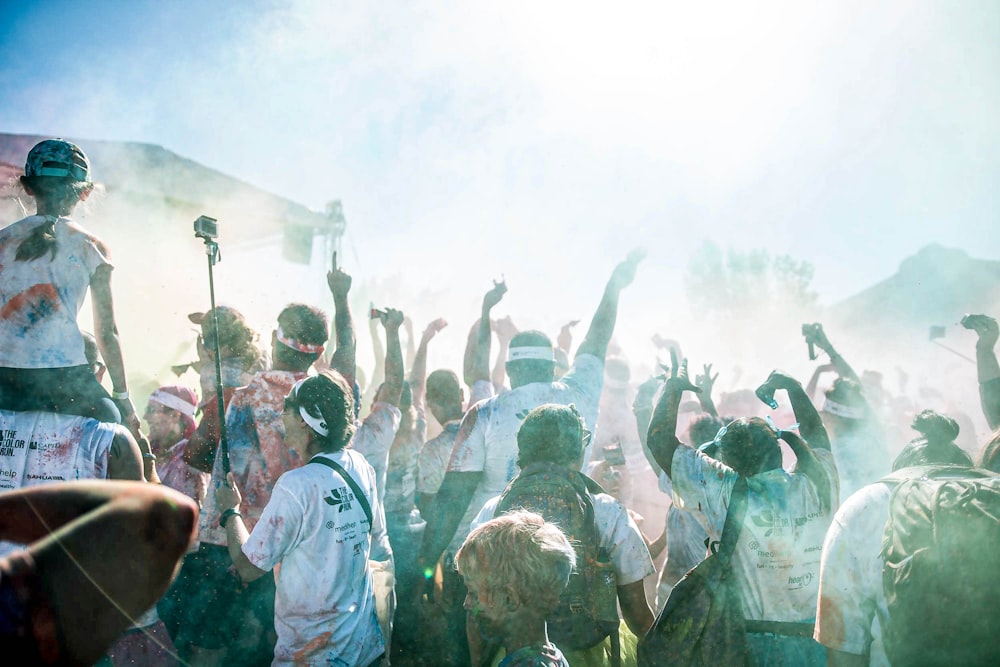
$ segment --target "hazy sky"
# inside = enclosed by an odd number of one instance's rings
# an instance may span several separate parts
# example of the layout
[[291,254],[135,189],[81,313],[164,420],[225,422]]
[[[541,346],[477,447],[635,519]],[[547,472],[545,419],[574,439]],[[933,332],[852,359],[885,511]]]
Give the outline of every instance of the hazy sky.
[[350,227],[347,242],[356,273],[384,273],[405,260],[415,283],[464,280],[486,289],[489,277],[581,283],[591,305],[614,262],[634,246],[646,246],[651,254],[639,292],[681,291],[669,286],[702,241],[792,254],[815,263],[821,301],[829,304],[893,273],[901,260],[932,241],[963,248],[975,257],[1000,258],[996,190],[1000,176],[1000,2],[605,3],[501,2],[342,3],[325,1],[5,2],[0,27],[0,131],[154,143],[319,210],[332,198],[342,198]]

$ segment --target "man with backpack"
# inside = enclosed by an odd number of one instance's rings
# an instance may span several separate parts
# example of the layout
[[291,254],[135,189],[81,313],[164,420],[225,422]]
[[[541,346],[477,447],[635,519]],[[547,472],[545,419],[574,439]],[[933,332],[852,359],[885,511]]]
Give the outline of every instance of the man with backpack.
[[623,505],[580,472],[590,438],[580,414],[573,405],[544,404],[529,412],[517,433],[517,464],[521,470],[500,495],[488,501],[472,524],[474,528],[497,516],[521,508],[540,514],[547,521],[557,524],[569,537],[577,552],[577,567],[556,609],[547,619],[550,639],[562,650],[570,664],[634,664],[634,646],[620,646],[617,602],[621,605],[622,615],[631,632],[641,637],[651,625],[653,617],[645,596],[643,579],[655,572],[647,547],[638,528]]
[[934,441],[926,426],[927,410],[913,424],[926,435],[909,446],[910,450],[919,448],[921,456],[876,483],[864,487],[848,499],[834,517],[823,546],[815,639],[827,647],[828,665],[857,667],[871,665],[1000,665],[1000,621],[995,612],[1000,593],[1000,475],[955,463],[950,448]]

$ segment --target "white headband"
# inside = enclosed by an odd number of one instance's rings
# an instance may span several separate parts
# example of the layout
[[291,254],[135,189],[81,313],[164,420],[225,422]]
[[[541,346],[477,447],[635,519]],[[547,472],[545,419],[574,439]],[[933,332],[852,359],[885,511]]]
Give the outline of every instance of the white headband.
[[150,396],[149,400],[157,402],[166,407],[174,410],[188,416],[195,416],[196,405],[189,403],[183,399],[169,392],[157,390]]
[[509,347],[507,362],[522,360],[541,360],[554,362],[554,354],[552,348],[541,346],[522,346],[518,347]]
[[304,422],[315,432],[321,436],[328,436],[329,432],[327,424],[323,419],[312,416],[298,400],[298,391],[307,378],[303,378],[294,385],[290,393],[296,403],[298,403],[298,411]]
[[848,419],[856,420],[860,420],[864,418],[864,412],[863,408],[857,407],[851,407],[826,398],[823,407],[823,411],[833,415]]

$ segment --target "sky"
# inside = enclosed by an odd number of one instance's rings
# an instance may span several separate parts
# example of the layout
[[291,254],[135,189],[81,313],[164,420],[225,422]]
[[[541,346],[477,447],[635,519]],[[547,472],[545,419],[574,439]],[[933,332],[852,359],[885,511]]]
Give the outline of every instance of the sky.
[[344,252],[349,270],[363,277],[399,274],[417,290],[458,283],[479,295],[503,274],[512,288],[506,304],[515,313],[538,291],[561,296],[576,311],[592,309],[614,264],[636,246],[649,252],[626,308],[648,312],[683,299],[683,273],[689,258],[706,240],[734,249],[762,248],[812,262],[821,304],[834,303],[894,273],[901,261],[931,242],[959,248],[978,258],[1000,259],[995,189],[1000,178],[1000,3],[919,1],[706,3],[462,2],[350,3],[321,0],[121,2],[4,2],[0,32],[0,131],[152,143],[318,210],[341,198],[349,225]]

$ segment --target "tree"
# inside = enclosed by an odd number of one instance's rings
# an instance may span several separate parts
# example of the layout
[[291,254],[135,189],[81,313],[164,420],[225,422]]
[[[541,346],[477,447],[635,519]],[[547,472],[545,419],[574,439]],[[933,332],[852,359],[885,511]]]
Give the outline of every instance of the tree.
[[713,242],[705,242],[691,259],[685,278],[687,297],[693,313],[699,318],[756,321],[780,314],[789,315],[811,310],[816,306],[818,294],[809,289],[814,273],[814,267],[810,262],[783,255],[772,258],[764,248],[744,251],[729,249],[726,253]]

